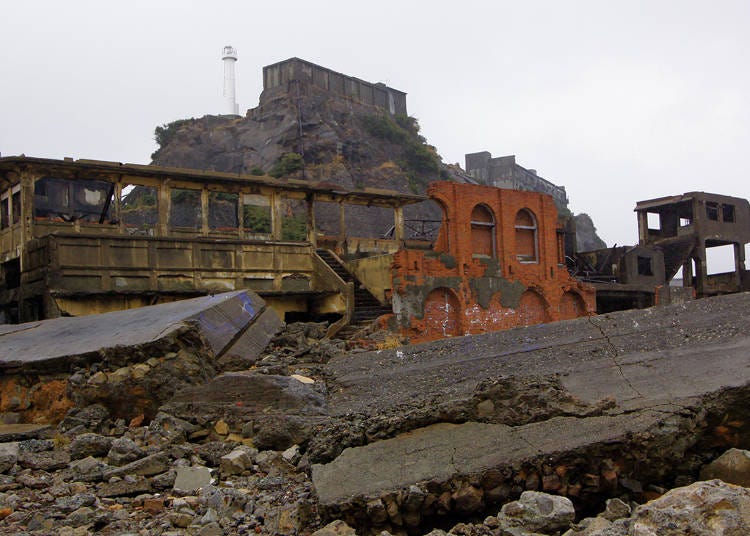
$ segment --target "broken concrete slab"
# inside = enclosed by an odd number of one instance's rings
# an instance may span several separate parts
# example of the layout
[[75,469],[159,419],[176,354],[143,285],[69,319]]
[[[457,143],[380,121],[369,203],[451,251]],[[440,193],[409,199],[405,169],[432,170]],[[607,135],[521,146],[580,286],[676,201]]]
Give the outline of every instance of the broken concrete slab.
[[33,439],[38,439],[49,438],[53,436],[55,432],[53,426],[42,424],[2,424],[0,427],[0,443]]
[[74,406],[81,408],[94,404],[104,405],[111,415],[129,420],[143,414],[147,419],[155,415],[159,406],[183,386],[203,383],[215,375],[220,366],[219,359],[228,351],[245,353],[241,358],[251,363],[281,325],[280,318],[252,291],[241,291],[92,316],[47,320],[9,329],[0,336],[0,369],[5,373],[0,382],[0,412],[14,412],[22,422],[58,422]]
[[[550,491],[575,498],[611,494],[641,480],[657,482],[667,474],[697,474],[702,453],[736,441],[750,433],[747,399],[750,395],[750,293],[709,299],[645,311],[629,311],[508,331],[334,358],[329,364],[335,376],[329,385],[331,424],[314,436],[309,453],[314,462],[313,479],[323,507],[359,525],[368,517],[366,503],[378,501],[398,514],[404,488],[417,484],[430,497],[424,501],[445,511],[457,507],[456,491],[470,485],[479,490],[476,505],[489,505],[524,489]],[[436,515],[432,505],[419,515]]]
[[[11,370],[15,368],[32,366],[38,370],[50,371],[68,367],[70,363],[98,357],[104,348],[141,346],[156,342],[187,327],[193,328],[208,341],[211,351],[218,356],[231,344],[236,345],[240,335],[265,311],[265,302],[256,294],[250,291],[238,291],[138,308],[82,317],[64,317],[10,327],[0,335],[0,369]],[[264,331],[268,331],[273,324],[273,315],[264,315]]]

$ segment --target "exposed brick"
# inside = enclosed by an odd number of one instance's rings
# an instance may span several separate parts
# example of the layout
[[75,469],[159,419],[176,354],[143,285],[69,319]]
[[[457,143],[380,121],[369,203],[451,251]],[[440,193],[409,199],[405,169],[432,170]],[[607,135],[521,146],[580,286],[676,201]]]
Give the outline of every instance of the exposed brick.
[[394,309],[401,334],[413,343],[450,336],[474,334],[578,317],[595,313],[595,290],[572,278],[565,267],[562,237],[558,233],[558,214],[552,198],[546,194],[438,181],[430,186],[428,194],[444,208],[444,221],[432,252],[403,249],[395,254],[392,270]]

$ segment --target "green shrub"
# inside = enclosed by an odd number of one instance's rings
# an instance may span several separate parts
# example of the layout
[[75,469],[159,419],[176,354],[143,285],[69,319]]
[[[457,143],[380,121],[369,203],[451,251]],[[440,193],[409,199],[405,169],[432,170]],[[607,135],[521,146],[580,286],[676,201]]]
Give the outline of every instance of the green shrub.
[[282,177],[303,169],[304,162],[300,154],[294,153],[284,153],[278,160],[269,172],[270,175],[276,178]]

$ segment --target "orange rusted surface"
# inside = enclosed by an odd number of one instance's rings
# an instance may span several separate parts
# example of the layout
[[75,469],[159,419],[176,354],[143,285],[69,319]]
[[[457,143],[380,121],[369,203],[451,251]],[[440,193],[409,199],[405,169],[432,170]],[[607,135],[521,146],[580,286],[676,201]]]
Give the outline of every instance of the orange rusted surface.
[[557,210],[551,197],[546,194],[438,181],[430,186],[428,193],[443,208],[443,223],[433,251],[403,249],[395,254],[392,270],[394,309],[401,334],[413,343],[444,337],[480,333],[584,316],[595,313],[595,290],[572,278],[566,269]]
[[28,377],[10,376],[0,379],[0,413],[19,413],[21,423],[52,424],[60,421],[74,404],[67,394],[68,381],[64,379],[54,379],[30,381]]

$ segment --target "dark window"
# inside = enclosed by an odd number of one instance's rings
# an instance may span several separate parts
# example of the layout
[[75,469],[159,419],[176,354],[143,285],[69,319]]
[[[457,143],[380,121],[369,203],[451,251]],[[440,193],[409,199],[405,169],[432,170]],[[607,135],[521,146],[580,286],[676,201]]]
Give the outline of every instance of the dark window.
[[735,222],[735,209],[734,205],[728,204],[723,204],[723,222]]
[[219,192],[209,192],[209,204],[208,211],[209,227],[211,230],[226,231],[237,231],[239,226],[238,213],[238,202],[239,198],[238,194]]
[[11,218],[13,224],[19,223],[21,218],[21,195],[20,191],[17,191],[12,194],[11,203]]
[[267,235],[271,233],[271,210],[270,201],[268,197],[256,194],[243,194],[243,226],[246,237],[251,238],[257,235]]
[[707,218],[711,220],[718,221],[718,214],[719,212],[717,203],[707,202],[706,205],[706,212]]
[[637,256],[637,269],[639,275],[648,276],[653,276],[652,261],[652,257]]
[[202,225],[201,194],[200,190],[173,188],[170,193],[170,213],[169,222],[171,226],[196,229],[200,229]]
[[4,229],[8,228],[10,224],[9,221],[9,198],[6,196],[0,200],[0,212],[1,210],[0,219],[0,229]]
[[105,181],[77,179],[61,179],[49,177],[39,178],[35,183],[34,200],[34,216],[38,218],[69,222],[77,220],[92,223],[109,223],[114,185]]

